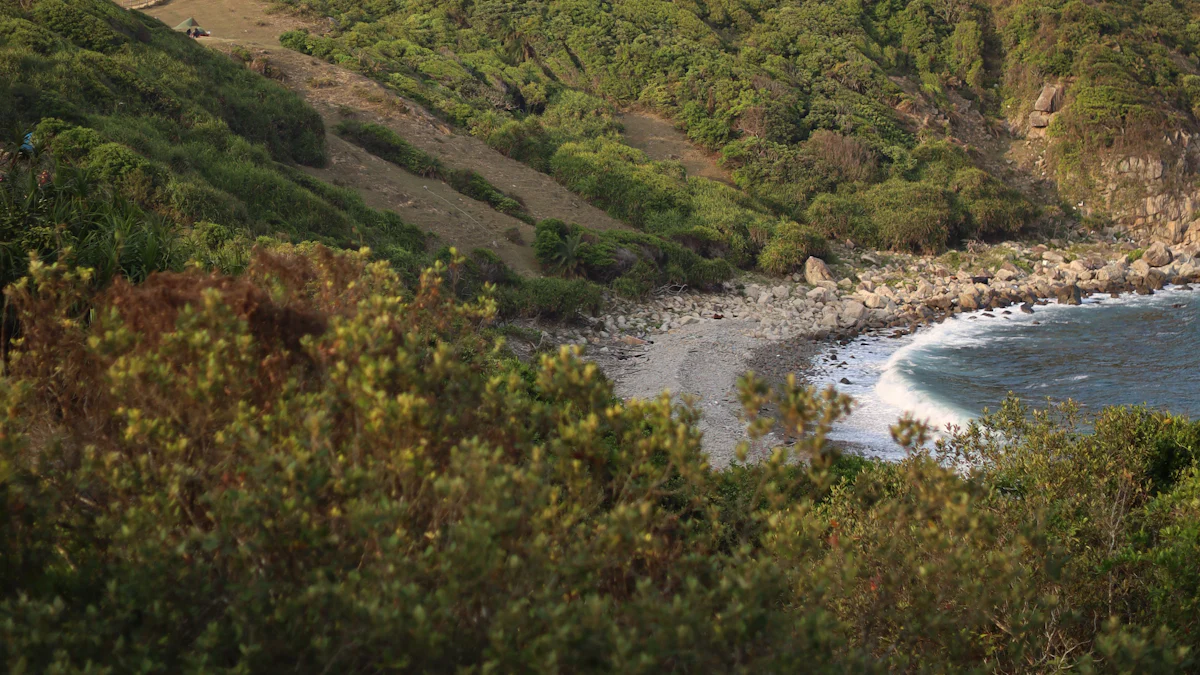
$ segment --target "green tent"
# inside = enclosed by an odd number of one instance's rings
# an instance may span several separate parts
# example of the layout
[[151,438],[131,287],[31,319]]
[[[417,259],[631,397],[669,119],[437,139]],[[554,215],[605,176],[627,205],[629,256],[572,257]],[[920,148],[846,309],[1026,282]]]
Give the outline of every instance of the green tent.
[[175,30],[180,31],[185,31],[189,29],[200,28],[198,22],[193,18],[190,17],[175,27]]

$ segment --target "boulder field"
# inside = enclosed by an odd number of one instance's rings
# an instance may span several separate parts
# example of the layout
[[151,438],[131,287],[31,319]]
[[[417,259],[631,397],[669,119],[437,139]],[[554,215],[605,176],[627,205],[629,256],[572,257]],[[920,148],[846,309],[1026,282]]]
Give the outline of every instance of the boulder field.
[[749,336],[773,341],[808,335],[813,338],[848,337],[867,331],[890,331],[898,335],[961,312],[1013,308],[1027,313],[1046,303],[1080,304],[1084,297],[1096,294],[1152,293],[1168,284],[1200,283],[1200,251],[1195,246],[1171,248],[1159,242],[1131,255],[1105,245],[1058,250],[1010,243],[998,245],[955,269],[944,260],[904,255],[889,255],[885,264],[868,254],[838,275],[822,260],[809,258],[802,274],[769,281],[750,279],[725,284],[719,292],[667,291],[641,302],[613,299],[604,315],[584,318],[573,326],[548,327],[544,337],[560,343],[588,344],[605,351],[609,345],[628,347],[630,339],[646,340],[692,324],[733,320],[748,326]]

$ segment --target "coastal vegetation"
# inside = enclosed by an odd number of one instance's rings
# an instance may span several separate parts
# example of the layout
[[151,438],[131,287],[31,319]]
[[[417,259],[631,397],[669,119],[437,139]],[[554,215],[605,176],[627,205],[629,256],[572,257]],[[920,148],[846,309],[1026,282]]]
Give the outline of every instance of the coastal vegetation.
[[[817,260],[813,287],[773,286],[740,303],[857,330],[894,308],[1006,307],[1038,298],[1019,294],[1018,279],[1053,290],[1154,288],[1200,278],[1192,256],[1154,244],[1118,264],[1086,250],[1071,262],[1044,246],[972,257],[977,274],[915,257],[964,241],[1028,234],[1041,206],[995,178],[978,151],[909,126],[898,78],[911,78],[940,106],[960,97],[996,116],[1049,75],[1080,78],[1075,111],[1054,121],[1064,159],[1121,142],[1114,125],[1191,118],[1182,66],[1153,73],[1155,45],[1193,55],[1192,5],[1166,2],[863,2],[503,0],[280,0],[291,9],[333,17],[329,33],[287,32],[285,45],[361,72],[426,105],[510,157],[532,164],[633,228],[600,232],[551,218],[537,222],[531,247],[549,277],[518,277],[490,250],[459,251],[299,168],[328,161],[322,118],[283,86],[107,0],[0,1],[0,280],[5,292],[0,352],[0,662],[9,673],[180,672],[1191,672],[1200,667],[1200,422],[1145,408],[1111,408],[1088,417],[1070,404],[1033,410],[1017,399],[931,446],[927,429],[906,418],[893,431],[907,458],[894,464],[840,454],[826,436],[853,403],[835,392],[744,376],[737,393],[753,441],[780,429],[793,441],[752,462],[745,444],[733,465],[716,471],[702,448],[699,407],[669,398],[622,401],[598,366],[570,346],[517,358],[504,317],[568,319],[604,307],[606,290],[636,298],[666,286],[717,287],[743,269],[790,275],[843,242],[897,250],[895,277],[846,288]],[[451,169],[383,126],[347,120],[334,133],[407,170],[439,179],[500,211],[533,221],[517,200],[469,169]],[[735,186],[694,177],[623,143],[616,110],[641,106],[674,119],[692,140],[722,156]],[[926,269],[934,283],[899,276]]]
[[[9,226],[4,239],[21,249],[11,256],[20,260],[33,243],[39,228],[57,226],[52,213],[34,213],[53,204],[86,210],[114,195],[127,216],[135,210],[160,223],[157,239],[190,237],[241,248],[241,257],[260,236],[279,241],[318,241],[341,249],[369,245],[399,262],[407,255],[424,255],[424,234],[400,221],[396,214],[369,209],[355,193],[313,180],[290,164],[321,165],[326,161],[325,130],[318,114],[282,86],[170,30],[140,13],[124,11],[106,0],[40,0],[34,3],[0,4],[0,120],[6,144],[30,132],[40,159],[27,173],[53,176],[53,196],[13,185],[4,187],[8,198],[22,200],[22,210],[35,202],[42,204]],[[177,268],[181,260],[168,256],[159,258],[159,268]],[[20,273],[20,265],[3,270],[6,283]],[[33,247],[47,254],[64,241]],[[165,251],[174,245],[160,240],[158,249]],[[74,186],[76,194],[66,195],[65,186]]]
[[[931,453],[916,450],[898,464],[839,457],[823,439],[850,401],[790,383],[773,393],[751,376],[740,392],[754,435],[778,422],[802,437],[764,461],[713,472],[701,451],[696,410],[662,399],[619,403],[598,368],[567,348],[526,364],[509,357],[489,328],[493,301],[459,302],[444,284],[456,269],[438,264],[413,288],[386,263],[317,246],[258,251],[237,278],[194,270],[96,288],[87,269],[38,262],[7,294],[21,332],[7,353],[0,425],[0,570],[0,657],[11,672],[115,670],[339,672],[485,670],[658,672],[663,671],[1185,672],[1195,666],[1196,644],[1200,424],[1139,408],[1106,410],[1087,427],[1070,406],[1037,413],[1014,401]],[[896,438],[915,449],[925,434],[919,426],[902,421]]]

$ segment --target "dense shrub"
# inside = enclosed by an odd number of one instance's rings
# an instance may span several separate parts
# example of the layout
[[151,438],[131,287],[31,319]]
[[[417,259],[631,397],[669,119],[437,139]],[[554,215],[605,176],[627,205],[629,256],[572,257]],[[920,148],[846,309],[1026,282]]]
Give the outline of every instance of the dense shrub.
[[510,317],[537,317],[549,319],[573,319],[578,314],[594,314],[603,306],[602,289],[594,283],[581,279],[561,279],[552,277],[524,279],[514,285],[499,288],[497,300],[500,314]]
[[442,177],[447,171],[436,158],[416,148],[388,128],[372,123],[364,123],[353,120],[344,120],[337,125],[335,131],[340,135],[378,156],[400,166],[417,175],[427,177]]
[[865,204],[857,197],[831,194],[823,194],[814,199],[807,209],[806,221],[819,232],[830,238],[839,239],[857,239],[863,243],[874,244],[876,235],[869,227]]
[[554,218],[538,222],[533,248],[539,262],[546,271],[568,277],[583,276],[597,282],[612,284],[623,296],[636,297],[644,295],[657,286],[667,284],[685,284],[701,289],[709,289],[731,278],[734,270],[727,260],[705,258],[679,243],[656,235],[616,230],[601,232],[590,231],[577,225],[569,225]]
[[875,186],[863,195],[877,234],[879,245],[886,248],[931,253],[941,251],[949,243],[951,234],[962,220],[946,190],[935,185],[892,180]]
[[1014,237],[1036,214],[1036,209],[1020,194],[1004,185],[985,172],[972,168],[963,168],[955,174],[950,186],[967,212],[969,219],[964,227],[966,236],[985,238]]
[[826,240],[811,227],[789,222],[781,225],[761,254],[758,262],[765,271],[776,274],[787,274],[802,268],[809,257],[815,256],[821,258],[827,257],[829,252]]
[[119,194],[115,194],[99,180],[99,170],[56,167],[51,163],[27,163],[10,161],[7,166],[0,166],[0,286],[7,285],[24,275],[30,260],[52,261],[61,256],[72,262],[92,268],[96,283],[105,283],[117,274],[138,281],[156,270],[181,268],[188,255],[168,221],[145,211]]
[[[799,441],[759,464],[714,472],[701,451],[696,410],[661,399],[618,403],[598,369],[567,349],[521,365],[485,337],[492,303],[458,303],[433,271],[412,291],[385,264],[316,249],[259,253],[239,279],[190,271],[92,292],[84,274],[63,265],[37,266],[7,293],[23,331],[8,357],[0,394],[0,560],[0,655],[9,671],[186,670],[337,672],[498,670],[764,672],[1024,672],[1053,667],[1080,672],[1189,672],[1195,668],[1199,475],[1194,468],[1200,424],[1160,413],[1125,409],[1105,410],[1086,432],[1071,407],[1033,414],[1015,402],[939,447],[894,464],[839,460],[822,439],[851,402],[789,383],[773,393],[751,376],[738,387],[749,420],[770,406]],[[923,430],[904,422],[896,434],[916,446]],[[544,281],[549,296],[582,282]],[[758,419],[751,433],[758,439],[772,423]]]
[[[106,0],[44,1],[6,4],[0,39],[0,125],[0,142],[6,145],[33,131],[37,148],[69,164],[95,164],[115,187],[147,208],[181,221],[217,220],[246,234],[283,233],[295,240],[315,239],[341,246],[365,243],[382,248],[396,243],[367,223],[327,202],[283,167],[288,162],[317,165],[325,162],[325,131],[319,115],[295,94],[140,13],[124,11]],[[96,40],[119,43],[119,48],[97,50]]]

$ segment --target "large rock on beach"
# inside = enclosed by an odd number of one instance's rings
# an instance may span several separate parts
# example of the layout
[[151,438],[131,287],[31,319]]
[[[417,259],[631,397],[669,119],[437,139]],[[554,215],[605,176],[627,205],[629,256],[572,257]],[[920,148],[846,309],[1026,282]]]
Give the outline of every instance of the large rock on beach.
[[850,300],[843,303],[839,316],[839,322],[842,327],[850,328],[856,326],[867,315],[867,307],[858,301]]
[[1056,297],[1059,304],[1076,305],[1082,304],[1082,294],[1078,285],[1070,284],[1061,287],[1056,290]]
[[1163,242],[1154,242],[1151,246],[1147,248],[1141,258],[1141,260],[1145,260],[1150,267],[1162,267],[1170,264],[1173,259],[1172,253]]
[[1126,266],[1122,263],[1114,262],[1106,265],[1096,272],[1096,280],[1103,282],[1124,282],[1126,273]]
[[834,278],[825,262],[818,258],[809,256],[805,264],[805,277],[806,281],[809,285],[816,286],[820,282],[835,282]]
[[1130,270],[1134,276],[1145,278],[1149,276],[1151,267],[1148,261],[1143,257],[1135,261],[1130,266]]
[[961,293],[959,297],[959,307],[964,311],[974,311],[980,309],[982,305],[979,293],[973,290]]

